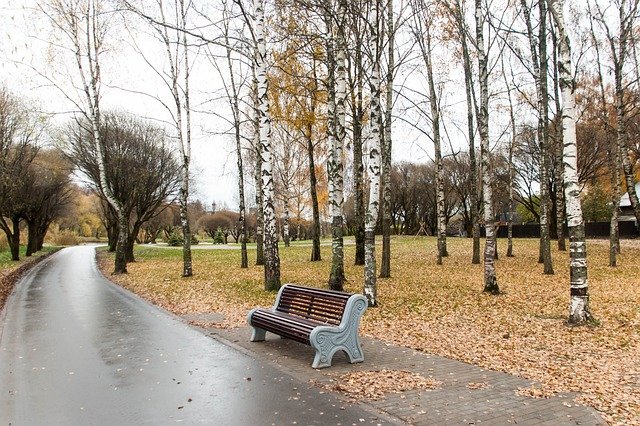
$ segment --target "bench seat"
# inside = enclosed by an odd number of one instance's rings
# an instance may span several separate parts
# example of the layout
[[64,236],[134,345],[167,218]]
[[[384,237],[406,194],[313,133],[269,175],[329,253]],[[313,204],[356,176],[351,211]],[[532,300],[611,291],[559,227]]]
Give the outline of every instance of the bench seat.
[[248,321],[253,329],[251,341],[263,341],[267,331],[275,334],[313,347],[316,351],[313,368],[329,367],[334,353],[341,350],[346,353],[351,363],[362,362],[364,358],[358,333],[359,320],[367,307],[366,298],[362,295],[319,289],[288,284],[281,287],[273,307],[269,309],[257,308],[249,312]]

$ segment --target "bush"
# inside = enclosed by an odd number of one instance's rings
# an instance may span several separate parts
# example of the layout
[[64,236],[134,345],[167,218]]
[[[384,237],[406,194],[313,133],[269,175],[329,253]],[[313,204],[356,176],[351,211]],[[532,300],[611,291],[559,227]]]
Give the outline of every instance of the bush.
[[[170,246],[179,246],[183,245],[184,241],[182,234],[177,232],[173,232],[169,237],[167,240],[167,244]],[[194,245],[198,245],[199,241],[196,235],[192,233],[191,238],[191,244]]]
[[71,246],[79,244],[79,240],[77,235],[73,232],[69,230],[64,230],[57,232],[52,236],[53,243],[58,246]]
[[9,245],[5,234],[4,236],[4,233],[0,235],[0,251],[5,251],[9,249]]
[[167,240],[167,244],[170,246],[178,246],[182,245],[184,241],[182,235],[178,234],[177,232],[173,232],[169,237]]
[[224,244],[225,240],[224,239],[224,235],[222,229],[219,227],[218,227],[213,237],[213,244]]

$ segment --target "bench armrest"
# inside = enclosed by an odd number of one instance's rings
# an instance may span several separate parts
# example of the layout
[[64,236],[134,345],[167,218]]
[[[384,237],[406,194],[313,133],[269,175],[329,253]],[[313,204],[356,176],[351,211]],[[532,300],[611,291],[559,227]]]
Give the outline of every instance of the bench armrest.
[[313,368],[321,368],[330,366],[332,357],[338,350],[342,350],[346,352],[351,362],[361,362],[364,358],[358,333],[359,324],[362,316],[366,310],[368,305],[367,300],[363,295],[354,294],[347,301],[342,319],[339,326],[318,326],[311,331],[309,340],[312,347],[316,348],[316,355],[313,364]]

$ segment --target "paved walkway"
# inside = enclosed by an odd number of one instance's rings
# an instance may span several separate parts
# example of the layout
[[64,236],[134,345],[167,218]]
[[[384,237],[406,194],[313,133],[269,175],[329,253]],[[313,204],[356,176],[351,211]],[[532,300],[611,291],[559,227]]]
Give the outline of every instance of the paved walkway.
[[[426,377],[442,382],[441,388],[433,390],[417,390],[387,394],[383,399],[368,402],[373,408],[381,410],[410,424],[425,425],[467,425],[471,424],[494,425],[516,424],[521,425],[600,425],[605,424],[594,408],[576,405],[573,401],[575,394],[562,395],[547,399],[538,399],[517,395],[516,389],[529,386],[533,383],[508,374],[487,370],[468,364],[389,344],[369,338],[363,338],[364,363],[352,365],[339,353],[335,355],[331,369],[313,370],[310,365],[313,358],[313,348],[268,334],[265,342],[249,342],[250,331],[248,327],[235,329],[207,329],[206,333],[240,347],[256,358],[269,360],[270,364],[302,381],[314,381],[325,385],[340,375],[357,370],[403,370],[418,373]],[[483,383],[487,386],[482,389],[469,389],[469,383]]]

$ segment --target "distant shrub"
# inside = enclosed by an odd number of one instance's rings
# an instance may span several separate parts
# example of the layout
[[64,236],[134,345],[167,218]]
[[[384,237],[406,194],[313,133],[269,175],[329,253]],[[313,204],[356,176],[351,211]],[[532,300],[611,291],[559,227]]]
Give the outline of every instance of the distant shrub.
[[[173,232],[166,241],[169,246],[179,246],[183,245],[184,240],[182,234],[177,232]],[[195,234],[191,234],[191,245],[195,245],[199,244],[199,240]]]
[[224,239],[224,235],[222,229],[219,227],[218,227],[213,237],[213,244],[224,244],[225,240]]
[[69,230],[64,230],[56,232],[52,236],[52,240],[54,245],[61,246],[71,246],[79,244],[79,239],[77,235],[73,232]]
[[173,232],[166,241],[169,246],[178,246],[182,245],[184,241],[182,235],[178,234],[177,232]]
[[0,238],[0,251],[3,251],[8,250],[9,247],[8,242],[5,235],[1,233]]

